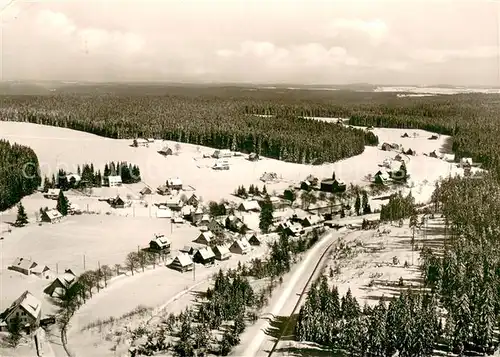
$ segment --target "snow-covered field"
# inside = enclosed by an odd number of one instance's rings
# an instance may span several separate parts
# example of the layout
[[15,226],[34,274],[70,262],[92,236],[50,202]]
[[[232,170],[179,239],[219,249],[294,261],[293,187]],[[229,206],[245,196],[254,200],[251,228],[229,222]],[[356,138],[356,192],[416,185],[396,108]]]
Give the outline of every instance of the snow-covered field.
[[[349,184],[367,185],[366,175],[377,173],[384,159],[393,158],[397,153],[367,146],[363,154],[332,164],[317,166],[295,164],[264,158],[256,162],[250,162],[244,156],[229,158],[230,170],[215,171],[210,168],[216,160],[203,158],[203,154],[211,154],[213,149],[182,143],[176,155],[164,157],[156,152],[166,144],[175,151],[176,143],[158,141],[146,147],[130,147],[131,141],[110,139],[72,130],[26,123],[0,122],[0,138],[30,146],[38,156],[43,174],[50,176],[63,167],[67,172],[76,171],[76,164],[92,163],[101,170],[108,161],[127,161],[140,166],[143,183],[110,189],[96,189],[94,193],[102,196],[119,195],[136,197],[145,183],[154,189],[171,177],[178,177],[206,202],[223,198],[237,200],[232,194],[237,186],[254,184],[262,187],[261,175],[266,172],[275,172],[280,180],[274,183],[266,182],[268,192],[279,191],[306,178],[310,173],[320,178],[330,177],[334,170],[337,177]],[[12,228],[12,233],[2,233],[4,239],[0,241],[1,256],[0,287],[1,291],[0,310],[4,309],[26,289],[42,299],[42,289],[48,283],[35,277],[27,277],[5,270],[18,255],[30,258],[55,270],[72,268],[82,271],[85,254],[85,269],[96,269],[98,265],[123,263],[126,253],[148,244],[154,233],[162,233],[171,238],[173,250],[179,249],[197,237],[198,229],[186,225],[171,226],[170,220],[157,219],[151,203],[160,201],[158,194],[146,199],[151,204],[146,208],[137,199],[129,209],[112,210],[107,203],[98,201],[96,197],[86,197],[68,193],[68,198],[82,208],[101,213],[93,215],[69,216],[60,223],[39,226],[33,223],[23,228]],[[139,273],[133,277],[119,278],[109,287],[94,297],[75,317],[75,326],[81,326],[98,319],[121,315],[141,304],[153,307],[161,304],[194,283],[191,274],[182,274],[163,267]],[[419,130],[408,130],[409,138],[400,138],[405,131],[397,129],[373,129],[380,142],[396,143],[416,151],[418,155],[407,158],[406,166],[410,176],[410,188],[417,202],[428,202],[437,178],[464,172],[452,163],[422,155],[435,150],[438,154],[445,143],[446,137],[442,136],[437,140],[427,140],[433,134]],[[55,207],[56,202],[44,198],[38,193],[22,199],[31,219],[41,206]],[[1,228],[15,217],[15,208],[0,214]],[[197,269],[197,281],[209,276],[218,267]],[[258,228],[258,218],[255,214],[245,216],[245,222],[253,229]],[[52,309],[45,300],[44,314]],[[237,264],[238,258],[232,258],[227,264]],[[383,202],[373,200],[372,208]],[[256,250],[252,255],[264,253]]]

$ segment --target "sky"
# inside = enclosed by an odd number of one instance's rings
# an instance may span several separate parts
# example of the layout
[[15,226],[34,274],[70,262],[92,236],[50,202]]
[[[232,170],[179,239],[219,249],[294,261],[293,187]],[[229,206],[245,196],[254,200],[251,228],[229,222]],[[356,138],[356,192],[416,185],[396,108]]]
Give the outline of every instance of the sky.
[[5,8],[0,15],[0,80],[127,81],[143,81],[324,84],[366,83],[403,85],[407,84],[500,85],[498,45],[500,0],[196,0],[53,0],[23,1],[0,0],[0,9]]

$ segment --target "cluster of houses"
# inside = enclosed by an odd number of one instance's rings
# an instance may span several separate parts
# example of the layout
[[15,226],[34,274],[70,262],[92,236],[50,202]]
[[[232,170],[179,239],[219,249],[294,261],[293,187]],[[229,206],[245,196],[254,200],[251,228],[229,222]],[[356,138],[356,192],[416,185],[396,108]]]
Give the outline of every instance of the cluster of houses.
[[346,183],[340,180],[333,176],[332,178],[327,178],[320,180],[312,175],[309,175],[305,180],[300,182],[300,186],[296,188],[303,190],[309,191],[314,189],[319,190],[323,192],[333,193],[338,192],[344,192],[346,189]]

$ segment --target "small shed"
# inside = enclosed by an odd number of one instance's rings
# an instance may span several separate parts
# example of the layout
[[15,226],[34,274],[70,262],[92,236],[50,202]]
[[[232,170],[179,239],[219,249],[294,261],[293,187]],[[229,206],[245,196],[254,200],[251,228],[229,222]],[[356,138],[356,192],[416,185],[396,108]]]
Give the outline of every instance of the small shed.
[[384,142],[381,147],[381,150],[386,151],[391,151],[392,149],[392,148],[391,144],[390,144],[386,142]]
[[405,138],[409,138],[409,136],[406,132],[400,137]]
[[212,155],[213,158],[221,159],[222,158],[228,158],[232,157],[232,155],[231,151],[227,150],[215,150],[213,154]]
[[433,151],[429,153],[429,157],[436,158],[438,158],[438,156],[436,152],[434,151],[436,150]]
[[238,239],[233,242],[229,249],[232,253],[244,255],[248,254],[251,250],[251,248],[250,244],[246,238],[240,238],[242,239]]
[[173,153],[172,149],[167,146],[164,146],[160,151],[159,149],[158,153],[164,156],[173,155]]
[[182,253],[177,256],[176,256],[172,262],[169,266],[171,268],[178,271],[183,272],[189,271],[193,270],[194,264],[191,258],[188,254]]
[[109,205],[110,203],[111,207],[117,209],[126,207],[125,206],[125,201],[118,196],[116,198],[112,199],[109,200]]
[[248,157],[248,160],[251,161],[258,161],[260,157],[259,156],[257,153],[250,153]]
[[213,264],[215,259],[215,255],[213,251],[210,247],[204,247],[196,252],[193,257],[194,262],[204,264],[204,265]]
[[231,253],[227,246],[223,245],[216,245],[213,249],[214,254],[216,259],[222,261],[227,260],[231,257]]
[[254,233],[249,236],[248,239],[247,239],[250,244],[250,245],[255,246],[260,246],[262,243],[260,238]]

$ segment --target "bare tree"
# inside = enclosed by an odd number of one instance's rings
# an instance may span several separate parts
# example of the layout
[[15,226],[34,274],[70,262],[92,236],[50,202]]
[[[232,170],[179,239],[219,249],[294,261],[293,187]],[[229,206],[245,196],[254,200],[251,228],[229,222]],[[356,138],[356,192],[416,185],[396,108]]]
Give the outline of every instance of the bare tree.
[[134,270],[137,268],[139,261],[138,253],[134,251],[129,253],[126,258],[125,265],[127,268],[128,269],[131,271],[132,275],[134,275]]
[[113,272],[111,268],[107,265],[103,265],[101,268],[101,274],[104,280],[105,286],[106,287],[107,287],[107,283],[109,279],[113,276]]
[[116,264],[114,265],[116,272],[117,277],[120,273],[121,269],[122,268],[120,264]]
[[137,253],[138,263],[144,273],[145,267],[148,262],[148,255],[142,250],[141,250]]

